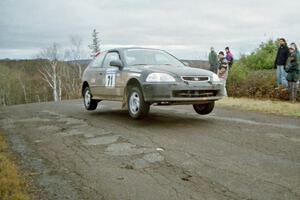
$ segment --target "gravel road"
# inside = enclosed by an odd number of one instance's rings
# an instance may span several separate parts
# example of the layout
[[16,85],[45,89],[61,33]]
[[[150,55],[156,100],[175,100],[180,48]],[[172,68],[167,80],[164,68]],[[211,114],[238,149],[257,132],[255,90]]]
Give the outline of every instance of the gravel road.
[[199,200],[248,199],[285,200],[300,200],[300,119],[218,108],[211,114],[207,116],[196,115],[191,106],[184,106],[152,107],[148,118],[141,121],[132,120],[128,115],[126,110],[120,109],[121,104],[114,102],[101,102],[96,111],[90,112],[84,110],[81,100],[46,103],[21,105],[0,108],[0,127],[7,136],[13,150],[19,157],[22,168],[31,173],[38,188],[37,199],[50,199],[133,200],[179,200],[192,199]]

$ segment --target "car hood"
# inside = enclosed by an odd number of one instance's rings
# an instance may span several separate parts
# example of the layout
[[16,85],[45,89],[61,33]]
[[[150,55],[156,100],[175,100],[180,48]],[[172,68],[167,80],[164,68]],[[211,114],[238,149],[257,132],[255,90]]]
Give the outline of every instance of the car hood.
[[185,66],[181,67],[177,67],[168,65],[143,65],[139,66],[135,66],[134,68],[131,68],[131,70],[135,70],[133,69],[147,71],[150,73],[155,72],[166,73],[179,76],[212,76],[213,73],[212,72],[207,70],[189,67]]

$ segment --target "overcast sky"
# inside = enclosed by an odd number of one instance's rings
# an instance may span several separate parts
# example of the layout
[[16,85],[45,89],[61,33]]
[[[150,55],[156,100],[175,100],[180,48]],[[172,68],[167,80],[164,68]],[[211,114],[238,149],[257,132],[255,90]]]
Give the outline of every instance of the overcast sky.
[[44,48],[55,42],[67,49],[70,35],[79,35],[83,40],[87,58],[88,50],[87,46],[91,40],[91,33],[94,28],[98,30],[101,41],[101,50],[122,46],[138,46],[162,48],[169,51],[180,58],[191,59],[201,59],[205,58],[210,46],[214,46],[218,50],[223,50],[225,46],[229,46],[236,55],[249,52],[256,48],[261,42],[270,38],[285,37],[290,42],[295,42],[300,45],[300,0],[281,1],[275,0],[218,0],[212,1],[202,0],[85,0],[0,0],[0,58],[33,58]]

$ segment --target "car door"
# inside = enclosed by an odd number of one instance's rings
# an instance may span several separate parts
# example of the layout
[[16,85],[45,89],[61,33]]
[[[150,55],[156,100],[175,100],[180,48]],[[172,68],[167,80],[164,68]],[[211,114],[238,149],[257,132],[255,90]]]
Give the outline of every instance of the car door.
[[89,71],[88,69],[89,75],[88,73],[89,80],[88,80],[92,94],[93,94],[93,96],[101,98],[102,96],[103,98],[104,93],[103,91],[105,83],[104,84],[105,78],[105,70],[103,67],[103,61],[105,57],[106,53],[107,52],[103,52],[94,59],[89,66]]
[[120,97],[122,93],[121,91],[123,91],[121,87],[121,71],[118,67],[112,66],[110,66],[110,62],[114,60],[121,60],[119,52],[115,51],[111,51],[113,52],[108,52],[103,62],[104,74],[105,72],[104,79],[104,87],[103,91],[105,96],[110,99],[115,99],[116,97]]

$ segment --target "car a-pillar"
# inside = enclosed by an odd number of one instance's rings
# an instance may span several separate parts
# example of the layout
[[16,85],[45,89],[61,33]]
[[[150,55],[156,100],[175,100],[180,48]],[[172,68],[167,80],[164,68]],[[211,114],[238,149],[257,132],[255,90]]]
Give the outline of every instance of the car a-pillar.
[[143,93],[142,88],[138,80],[134,78],[133,78],[129,80],[126,87],[125,97],[128,110],[130,116],[134,119],[143,119],[149,113],[150,105],[148,102],[145,102]]

